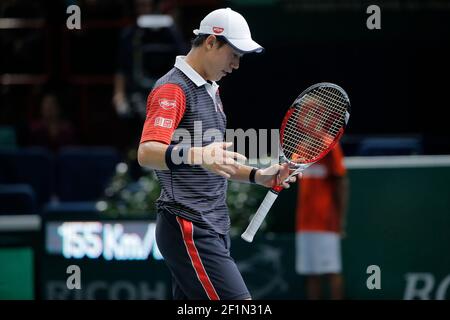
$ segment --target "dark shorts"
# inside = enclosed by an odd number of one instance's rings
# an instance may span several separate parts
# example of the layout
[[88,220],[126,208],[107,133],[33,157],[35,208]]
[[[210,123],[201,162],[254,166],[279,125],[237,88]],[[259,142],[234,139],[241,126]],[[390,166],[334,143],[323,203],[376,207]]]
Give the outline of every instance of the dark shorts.
[[189,221],[165,211],[160,211],[157,216],[156,239],[158,247],[172,275],[173,295],[175,300],[188,299],[198,300],[202,299],[217,300],[248,299],[250,295],[236,264],[230,255],[230,239],[228,235],[221,235],[211,230],[201,228]]

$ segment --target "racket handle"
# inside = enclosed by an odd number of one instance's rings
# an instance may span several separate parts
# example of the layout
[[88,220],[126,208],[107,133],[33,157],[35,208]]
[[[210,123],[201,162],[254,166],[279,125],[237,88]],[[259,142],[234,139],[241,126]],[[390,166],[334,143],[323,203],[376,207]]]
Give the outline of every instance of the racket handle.
[[255,235],[273,204],[275,200],[276,200],[278,196],[278,192],[274,191],[275,190],[270,190],[267,194],[251,221],[244,233],[241,236],[242,239],[248,242],[252,242]]

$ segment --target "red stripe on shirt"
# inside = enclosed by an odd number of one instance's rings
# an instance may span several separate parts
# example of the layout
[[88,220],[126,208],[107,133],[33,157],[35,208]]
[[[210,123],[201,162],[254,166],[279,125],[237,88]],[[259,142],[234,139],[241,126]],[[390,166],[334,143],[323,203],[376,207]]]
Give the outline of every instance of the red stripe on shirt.
[[194,242],[193,235],[193,226],[192,222],[181,218],[177,217],[178,224],[179,224],[182,232],[184,243],[193,266],[197,275],[197,276],[206,292],[207,295],[210,300],[220,300],[216,291],[212,284],[208,275],[207,274],[200,257]]
[[142,133],[140,142],[153,141],[158,141],[169,145],[173,134],[178,126],[184,114],[186,107],[186,100],[185,95],[182,89],[179,85],[168,83],[158,87],[151,92],[147,100],[147,114]]

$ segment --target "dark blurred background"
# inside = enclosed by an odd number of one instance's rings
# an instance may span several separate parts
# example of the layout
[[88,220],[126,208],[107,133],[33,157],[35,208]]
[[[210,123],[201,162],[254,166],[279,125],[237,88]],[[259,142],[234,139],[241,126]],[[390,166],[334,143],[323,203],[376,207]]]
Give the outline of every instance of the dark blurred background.
[[[264,53],[244,56],[238,71],[220,81],[220,89],[229,128],[256,129],[278,128],[287,107],[305,89],[316,82],[334,82],[346,90],[353,105],[348,128],[342,142],[351,183],[347,237],[342,243],[344,272],[347,282],[346,299],[448,299],[450,282],[448,248],[450,223],[449,219],[450,135],[445,117],[449,104],[445,96],[449,86],[450,62],[450,1],[254,0],[1,0],[0,5],[0,299],[170,299],[170,278],[154,244],[154,202],[159,194],[159,185],[152,173],[138,167],[136,155],[145,114],[145,101],[155,81],[173,66],[176,55],[188,53],[193,32],[204,16],[214,9],[228,6],[244,15],[250,26],[252,37],[266,49]],[[296,186],[281,195],[252,245],[245,243],[238,237],[267,191],[252,185],[229,182],[228,203],[232,220],[233,254],[253,296],[258,299],[304,299],[304,282],[295,272],[295,226]],[[66,286],[68,264],[80,265],[85,276],[82,290],[68,290]],[[368,290],[366,267],[373,264],[379,265],[383,273],[383,290]],[[381,8],[381,30],[369,30],[366,25],[368,6],[374,4]],[[71,4],[81,8],[81,29],[68,30],[66,23],[71,14],[65,12]],[[151,20],[141,21],[138,17],[151,14]]]
[[[277,128],[285,109],[301,91],[311,84],[322,81],[335,82],[347,90],[353,106],[351,121],[344,143],[344,149],[349,156],[357,151],[355,146],[362,137],[370,135],[411,136],[421,139],[424,154],[450,153],[449,136],[443,114],[447,106],[445,96],[450,68],[450,11],[448,2],[396,1],[381,1],[381,30],[369,30],[366,26],[368,1],[251,1],[151,0],[152,12],[168,14],[173,17],[183,46],[178,46],[176,51],[164,53],[156,61],[154,54],[140,70],[156,79],[172,65],[176,54],[186,54],[193,31],[205,14],[218,7],[231,6],[247,18],[254,38],[267,49],[263,55],[248,55],[243,58],[240,70],[220,83],[230,128]],[[19,145],[24,146],[30,144],[29,124],[37,115],[42,97],[48,92],[57,92],[63,112],[76,128],[77,140],[82,145],[112,145],[121,147],[130,143],[137,144],[139,130],[129,131],[120,126],[120,118],[112,106],[115,74],[120,67],[120,48],[124,30],[133,25],[138,3],[147,1],[102,0],[68,1],[45,1],[18,0],[0,2],[1,21],[0,96],[0,125],[12,125],[16,130]],[[65,10],[72,3],[81,7],[81,30],[67,30],[65,21],[69,16]],[[151,81],[145,90],[151,91]],[[148,43],[155,40],[149,36]]]

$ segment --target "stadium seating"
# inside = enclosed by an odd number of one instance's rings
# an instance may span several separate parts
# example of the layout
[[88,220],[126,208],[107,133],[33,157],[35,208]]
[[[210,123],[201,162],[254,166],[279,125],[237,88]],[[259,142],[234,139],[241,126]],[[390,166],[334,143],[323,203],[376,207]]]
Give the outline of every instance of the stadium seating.
[[0,184],[0,215],[3,214],[9,215],[12,214],[36,214],[36,198],[35,193],[33,189],[30,185],[24,184]]
[[29,184],[36,194],[36,201],[38,206],[50,200],[54,184],[54,167],[53,156],[47,149],[36,147],[26,148],[14,150],[6,149],[0,149],[0,183],[5,184]]
[[17,145],[16,133],[14,128],[10,126],[0,126],[0,149],[15,149]]
[[366,138],[362,140],[360,144],[356,155],[361,156],[377,156],[404,155],[423,154],[423,148],[421,138],[397,137],[389,138]]
[[90,148],[86,147],[80,148],[68,147],[60,150],[57,160],[57,170],[56,195],[60,202],[94,201],[101,197],[105,188],[115,171],[116,166],[119,161],[119,156],[116,149],[107,147],[94,147]]
[[72,215],[78,216],[83,215],[90,217],[94,216],[94,215],[99,213],[96,207],[96,201],[77,201],[73,202],[52,202],[47,204],[42,210],[42,214],[48,217],[52,216],[53,217],[57,217],[62,216],[66,218]]

